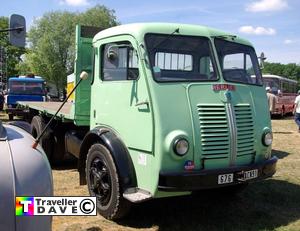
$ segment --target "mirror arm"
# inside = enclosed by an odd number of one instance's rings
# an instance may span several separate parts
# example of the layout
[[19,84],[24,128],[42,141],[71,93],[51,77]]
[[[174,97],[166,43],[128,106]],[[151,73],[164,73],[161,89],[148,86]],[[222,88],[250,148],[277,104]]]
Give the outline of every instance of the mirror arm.
[[4,29],[0,30],[0,32],[7,32],[12,31],[16,31],[20,32],[24,30],[24,28],[22,25],[21,27],[11,28]]

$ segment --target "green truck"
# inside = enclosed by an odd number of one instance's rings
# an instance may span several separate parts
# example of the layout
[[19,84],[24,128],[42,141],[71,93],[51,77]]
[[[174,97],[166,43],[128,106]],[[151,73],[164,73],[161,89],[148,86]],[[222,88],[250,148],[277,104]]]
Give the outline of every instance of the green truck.
[[[97,196],[97,205],[99,213],[109,219],[116,219],[125,215],[129,210],[131,203],[143,202],[149,199],[190,194],[203,189],[224,188],[230,189],[232,193],[252,182],[272,176],[276,170],[277,157],[271,155],[272,133],[266,95],[255,50],[249,42],[239,37],[215,29],[194,25],[159,23],[144,23],[118,26],[101,31],[91,27],[76,26],[76,44],[75,81],[78,82],[83,71],[87,72],[89,77],[76,88],[74,101],[66,103],[40,141],[50,161],[57,162],[63,159],[66,154],[71,154],[77,157],[81,184],[87,184],[91,196]],[[56,102],[19,102],[29,110],[32,117],[31,124],[33,137],[37,137],[60,105]]]

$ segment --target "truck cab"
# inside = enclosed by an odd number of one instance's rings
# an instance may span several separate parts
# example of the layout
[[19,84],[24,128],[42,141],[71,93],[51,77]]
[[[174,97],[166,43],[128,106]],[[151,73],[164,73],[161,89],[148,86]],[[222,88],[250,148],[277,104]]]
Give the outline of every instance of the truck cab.
[[[122,214],[122,202],[124,198],[132,202],[137,202],[159,197],[184,195],[200,189],[244,186],[251,182],[274,175],[277,158],[271,156],[272,132],[265,91],[262,84],[262,79],[255,51],[250,43],[242,38],[209,28],[191,25],[150,23],[119,26],[99,32],[93,39],[93,69],[91,73],[90,106],[90,131],[83,140],[79,160],[87,160],[81,167],[86,169],[85,173],[90,193],[98,197],[100,212],[107,217],[114,218]],[[111,199],[115,193],[123,192],[121,197],[111,210],[106,207],[112,205]],[[119,178],[114,180],[116,172]],[[98,142],[96,136],[102,137]]]
[[9,78],[8,83],[8,91],[6,97],[6,111],[8,115],[10,120],[13,120],[13,117],[17,115],[23,115],[23,110],[18,109],[17,106],[17,102],[20,101],[45,101],[46,99],[45,84],[45,80],[38,76],[21,76],[19,77],[13,77]]

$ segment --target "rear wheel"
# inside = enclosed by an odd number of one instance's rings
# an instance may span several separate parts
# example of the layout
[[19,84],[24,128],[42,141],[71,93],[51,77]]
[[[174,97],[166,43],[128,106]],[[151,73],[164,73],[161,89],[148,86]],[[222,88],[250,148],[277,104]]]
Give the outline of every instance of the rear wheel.
[[[51,159],[53,151],[53,138],[52,133],[49,128],[47,130],[40,140],[39,142],[46,154],[49,161],[51,162]],[[42,117],[40,116],[35,116],[32,118],[31,125],[31,133],[34,138],[37,138],[42,132],[46,124]]]
[[97,200],[97,209],[101,215],[108,219],[118,219],[123,217],[129,212],[131,203],[122,197],[122,191],[118,174],[114,161],[111,154],[108,149],[104,146],[98,143],[92,145],[88,152],[86,163],[86,171],[87,181],[89,192],[91,196],[96,196]]

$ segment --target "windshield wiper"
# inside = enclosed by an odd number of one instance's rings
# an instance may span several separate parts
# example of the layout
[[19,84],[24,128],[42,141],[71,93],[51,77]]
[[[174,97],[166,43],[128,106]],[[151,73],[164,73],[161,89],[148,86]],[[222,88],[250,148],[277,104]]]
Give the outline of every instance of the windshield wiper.
[[161,45],[170,38],[173,34],[178,33],[179,35],[180,32],[178,27],[177,29],[176,29],[171,33],[167,35],[167,37],[159,42],[158,41],[158,45],[157,43],[156,45],[152,47],[151,52],[156,48],[160,46]]

